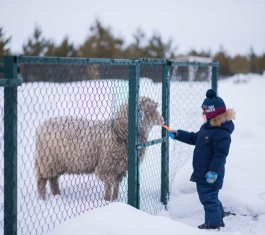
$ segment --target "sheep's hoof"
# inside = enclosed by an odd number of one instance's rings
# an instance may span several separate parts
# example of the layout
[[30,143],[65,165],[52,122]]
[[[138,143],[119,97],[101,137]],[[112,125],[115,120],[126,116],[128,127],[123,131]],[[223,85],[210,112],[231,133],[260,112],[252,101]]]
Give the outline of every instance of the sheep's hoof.
[[113,201],[115,201],[118,197],[118,195],[113,195],[112,200]]
[[42,200],[46,201],[46,196],[44,195],[39,195],[39,199]]
[[56,191],[51,193],[55,196],[56,195],[60,195],[60,191]]
[[108,195],[103,198],[107,201],[110,201],[110,196]]

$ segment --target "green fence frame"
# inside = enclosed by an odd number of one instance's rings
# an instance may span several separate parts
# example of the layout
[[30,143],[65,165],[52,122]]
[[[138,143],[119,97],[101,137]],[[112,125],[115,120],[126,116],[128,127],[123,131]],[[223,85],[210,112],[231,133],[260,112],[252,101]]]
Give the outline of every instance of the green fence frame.
[[4,86],[4,234],[17,234],[17,86],[21,85],[21,80],[17,78],[18,70],[17,61],[17,57],[13,56],[5,56],[4,59],[4,66],[2,70],[4,75],[4,79],[0,79],[0,86]]
[[19,71],[19,63],[32,64],[88,64],[129,65],[129,120],[128,129],[129,133],[128,140],[129,143],[128,152],[129,157],[128,162],[128,204],[136,208],[140,209],[140,205],[139,190],[140,190],[138,153],[141,148],[161,143],[161,201],[166,207],[169,197],[169,144],[168,137],[164,128],[161,134],[162,138],[138,144],[139,131],[138,122],[139,114],[139,86],[141,65],[159,65],[163,67],[162,90],[162,115],[167,125],[170,120],[169,114],[170,94],[170,66],[212,66],[212,88],[217,89],[218,70],[219,62],[206,63],[192,62],[184,62],[172,61],[164,59],[134,59],[132,60],[81,58],[33,57],[21,56],[5,56],[4,60],[0,60],[0,72],[5,76],[0,81],[0,87],[4,87],[4,235],[17,234],[17,86],[21,86],[21,80],[17,78]]

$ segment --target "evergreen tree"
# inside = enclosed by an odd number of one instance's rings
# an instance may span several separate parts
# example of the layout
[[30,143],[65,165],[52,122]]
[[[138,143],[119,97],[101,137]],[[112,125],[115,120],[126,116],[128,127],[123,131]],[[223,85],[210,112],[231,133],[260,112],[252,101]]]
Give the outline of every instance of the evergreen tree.
[[125,51],[125,53],[124,53],[126,58],[147,58],[148,56],[147,47],[143,45],[147,42],[147,41],[145,33],[144,33],[139,27],[134,35],[133,33],[134,42],[129,45]]
[[23,53],[24,55],[33,56],[43,56],[48,49],[48,48],[50,45],[50,40],[46,40],[43,36],[42,38],[42,32],[40,28],[41,27],[35,26],[34,32],[32,37],[28,39],[27,43],[23,45]]
[[147,57],[152,58],[167,58],[174,57],[174,51],[173,53],[171,46],[172,42],[170,39],[168,42],[164,43],[162,40],[161,36],[157,34],[154,34],[149,41],[149,42],[146,49],[147,53]]
[[250,48],[250,53],[249,57],[250,61],[250,72],[255,73],[262,74],[265,70],[265,54],[261,55],[262,56],[257,56],[254,51],[253,48]]
[[117,38],[112,34],[111,29],[110,27],[107,28],[103,27],[99,20],[96,20],[95,24],[90,28],[90,33],[89,37],[85,40],[84,44],[80,46],[78,53],[79,57],[103,58],[123,58],[123,49],[122,49],[124,42],[121,38]]
[[197,51],[193,49],[187,54],[190,56],[207,57],[206,58],[212,57],[211,56],[210,50],[209,52],[200,51],[202,52],[197,52]]
[[263,74],[265,71],[265,54],[261,55],[261,56],[256,58],[256,64],[255,62],[256,69],[256,73]]
[[0,58],[3,58],[5,54],[6,55],[9,55],[10,53],[10,48],[8,46],[9,42],[10,44],[11,38],[12,37],[10,37],[6,39],[5,40],[3,29],[1,26],[0,31]]
[[222,47],[221,47],[219,52],[214,56],[213,60],[219,62],[220,66],[219,64],[219,73],[220,77],[226,77],[232,75],[232,73],[230,69],[230,65],[229,65],[230,63],[229,56],[227,56],[225,52]]
[[256,70],[258,70],[257,65],[258,59],[252,47],[250,49],[250,53],[249,57],[250,61],[250,72],[255,73],[259,72]]
[[60,45],[56,47],[53,42],[48,45],[47,53],[46,51],[45,56],[65,57],[77,57],[77,51],[75,48],[73,43],[70,43],[68,37],[65,37]]
[[150,39],[147,39],[144,33],[141,29],[137,29],[136,33],[133,35],[134,39],[134,42],[128,46],[125,53],[127,58],[173,58],[175,57],[174,53],[175,47],[173,50],[171,45],[173,41],[169,40],[168,42],[164,43],[160,35],[155,33]]
[[238,55],[231,59],[230,60],[229,65],[230,69],[233,74],[237,74],[241,73],[246,74],[250,72],[250,68],[251,66],[249,61],[247,57],[246,56],[242,56]]

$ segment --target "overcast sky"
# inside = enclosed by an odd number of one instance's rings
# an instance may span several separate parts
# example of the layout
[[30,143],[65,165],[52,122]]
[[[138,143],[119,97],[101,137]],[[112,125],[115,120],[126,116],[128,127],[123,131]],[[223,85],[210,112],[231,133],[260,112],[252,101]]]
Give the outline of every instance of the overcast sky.
[[103,26],[110,26],[114,35],[122,37],[127,45],[132,42],[134,34],[139,27],[150,37],[155,32],[160,34],[164,42],[172,39],[173,45],[177,47],[177,53],[183,53],[187,52],[191,49],[210,51],[214,54],[222,46],[229,55],[249,53],[251,46],[258,55],[259,54],[265,53],[265,0],[145,0],[47,0],[43,1],[39,0],[0,0],[1,11],[0,14],[0,27],[4,27],[5,37],[12,36],[11,47],[12,52],[21,53],[23,43],[25,43],[28,37],[32,35],[36,24],[40,26],[46,39],[53,39],[56,43],[60,43],[65,36],[69,36],[70,41],[74,42],[76,46],[83,42],[88,35],[90,26],[98,19],[102,22]]

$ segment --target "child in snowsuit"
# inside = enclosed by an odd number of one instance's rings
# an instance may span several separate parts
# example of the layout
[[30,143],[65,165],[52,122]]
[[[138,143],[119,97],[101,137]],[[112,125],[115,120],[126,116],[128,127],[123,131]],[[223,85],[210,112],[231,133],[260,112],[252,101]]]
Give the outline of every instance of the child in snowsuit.
[[168,132],[169,137],[191,145],[195,145],[193,156],[193,172],[190,179],[191,181],[196,182],[196,186],[200,201],[203,204],[205,212],[205,223],[199,226],[200,229],[218,229],[225,226],[223,219],[225,216],[224,210],[221,202],[219,201],[218,196],[219,191],[222,187],[225,173],[225,168],[226,158],[229,152],[231,140],[230,136],[234,129],[234,125],[232,121],[235,115],[234,111],[226,108],[224,101],[219,97],[217,95],[215,89],[209,89],[206,93],[206,98],[202,105],[204,123],[197,133],[180,130],[175,131],[173,130]]

